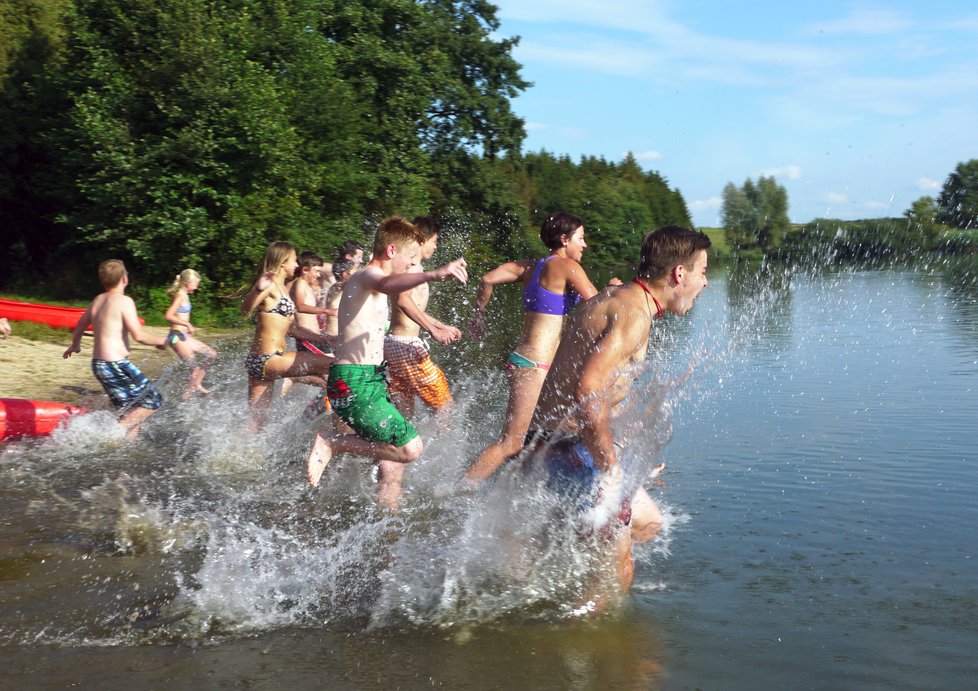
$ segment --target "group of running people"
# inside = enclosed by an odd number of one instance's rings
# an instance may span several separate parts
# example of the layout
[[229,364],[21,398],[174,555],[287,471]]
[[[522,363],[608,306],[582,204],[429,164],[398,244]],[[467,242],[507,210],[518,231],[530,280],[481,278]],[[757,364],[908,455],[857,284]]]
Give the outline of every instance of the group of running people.
[[[615,440],[611,422],[646,356],[652,321],[669,313],[684,315],[706,284],[708,237],[700,232],[675,226],[662,227],[643,238],[635,278],[625,284],[615,278],[599,292],[580,263],[587,245],[582,219],[562,211],[544,219],[539,236],[550,252],[544,258],[508,261],[483,276],[476,291],[475,310],[466,330],[471,338],[481,338],[487,330],[486,309],[496,285],[522,283],[524,317],[520,339],[506,359],[511,391],[500,437],[470,461],[459,489],[475,488],[513,459],[543,472],[547,485],[570,496],[570,503],[586,514],[592,530],[613,545],[618,585],[626,592],[632,580],[632,543],[650,540],[661,529],[661,513],[642,487],[624,497],[618,451],[628,440]],[[368,260],[361,266],[363,248],[347,245],[330,268],[314,252],[298,255],[292,243],[274,242],[267,248],[251,288],[243,298],[242,311],[255,319],[255,334],[244,362],[253,430],[259,430],[267,418],[277,378],[303,382],[321,388],[310,407],[314,415],[330,411],[314,441],[306,463],[308,482],[317,487],[332,456],[348,452],[375,461],[378,504],[394,512],[399,508],[405,467],[420,457],[424,445],[409,418],[417,397],[434,410],[443,411],[453,400],[444,373],[432,361],[420,329],[445,345],[461,338],[461,330],[441,322],[427,312],[430,282],[454,279],[467,284],[467,265],[462,257],[431,271],[422,264],[436,252],[440,228],[433,218],[392,216],[379,223]],[[78,351],[78,340],[88,323],[98,324],[93,369],[116,405],[124,407],[139,399],[125,375],[105,368],[128,356],[127,333],[149,345],[170,346],[192,366],[183,395],[206,391],[202,379],[215,351],[193,337],[189,298],[201,280],[190,269],[177,276],[167,317],[172,329],[160,344],[140,329],[130,299],[117,308],[116,322],[107,329],[100,302],[106,295],[121,296],[126,280],[123,266],[120,278],[109,276],[105,292],[90,305],[65,356]],[[100,347],[99,332],[121,335],[101,339],[115,348]],[[122,418],[151,406],[142,400]],[[294,352],[286,348],[289,334],[297,341]]]

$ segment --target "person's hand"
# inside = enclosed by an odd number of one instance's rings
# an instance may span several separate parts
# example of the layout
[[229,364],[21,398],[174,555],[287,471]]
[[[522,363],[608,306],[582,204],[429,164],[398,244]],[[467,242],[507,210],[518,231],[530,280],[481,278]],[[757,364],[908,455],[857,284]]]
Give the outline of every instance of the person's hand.
[[467,283],[468,278],[466,269],[467,265],[463,257],[456,260],[436,270],[435,273],[437,280],[443,281],[453,277],[463,284]]
[[607,286],[618,286],[623,285],[622,281],[616,277],[612,277],[608,282]]
[[461,338],[461,332],[458,328],[441,324],[433,325],[429,331],[433,338],[443,345],[448,345]]
[[265,290],[271,283],[274,279],[276,273],[272,271],[264,272],[259,278],[256,284],[257,289],[261,291]]
[[64,351],[63,358],[66,359],[70,358],[73,353],[81,353],[81,347],[73,344]]
[[485,318],[485,311],[477,309],[470,319],[467,326],[467,335],[474,340],[480,340],[485,336],[487,329]]
[[599,477],[596,500],[594,506],[584,513],[584,517],[596,531],[605,527],[612,518],[618,514],[622,499],[622,488],[623,478],[621,466],[617,464],[608,470],[601,473]]

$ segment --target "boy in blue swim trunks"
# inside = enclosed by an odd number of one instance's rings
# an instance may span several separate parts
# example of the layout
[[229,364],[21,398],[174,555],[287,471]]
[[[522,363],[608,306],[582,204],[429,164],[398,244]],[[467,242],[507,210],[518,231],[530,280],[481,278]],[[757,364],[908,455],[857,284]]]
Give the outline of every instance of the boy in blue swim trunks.
[[[567,508],[581,516],[582,528],[611,545],[619,590],[622,595],[629,590],[633,576],[632,543],[650,541],[661,528],[661,513],[642,487],[630,496],[624,496],[622,474],[611,422],[616,407],[628,395],[636,368],[645,361],[652,321],[668,312],[684,316],[707,283],[707,251],[712,243],[704,233],[670,225],[645,236],[636,277],[630,284],[608,287],[576,309],[570,319],[542,389],[527,437],[528,463],[543,467],[547,487],[566,498]],[[653,476],[661,472],[661,465],[653,471]]]
[[121,411],[120,423],[126,429],[129,439],[137,436],[141,424],[162,405],[162,396],[137,367],[129,361],[129,336],[140,343],[166,350],[166,339],[146,333],[140,323],[133,300],[124,294],[128,281],[128,275],[122,260],[105,260],[99,267],[99,278],[105,290],[91,302],[74,329],[72,343],[63,354],[64,359],[81,351],[80,340],[90,324],[94,335],[92,371],[108,395],[114,407]]
[[348,452],[374,459],[378,466],[378,502],[392,512],[399,507],[404,466],[420,457],[423,446],[417,432],[392,403],[387,385],[384,361],[384,329],[389,317],[388,296],[402,293],[424,283],[454,278],[463,283],[467,282],[466,263],[461,258],[433,271],[408,272],[419,260],[420,246],[426,239],[415,226],[402,217],[394,216],[383,220],[375,234],[372,260],[349,278],[339,304],[338,325],[338,342],[328,380],[327,393],[333,411],[354,430],[354,434],[325,435],[324,430],[318,433],[307,461],[307,475],[311,484],[316,487],[333,453]]

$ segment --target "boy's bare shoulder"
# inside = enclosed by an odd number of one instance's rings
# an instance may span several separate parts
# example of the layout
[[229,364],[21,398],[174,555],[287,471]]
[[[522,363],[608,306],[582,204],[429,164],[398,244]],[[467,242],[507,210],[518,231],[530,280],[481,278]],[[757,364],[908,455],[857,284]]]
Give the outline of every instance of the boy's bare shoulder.
[[347,281],[346,285],[353,290],[363,290],[376,292],[375,287],[380,280],[385,276],[384,272],[378,267],[369,266],[359,270],[352,276]]

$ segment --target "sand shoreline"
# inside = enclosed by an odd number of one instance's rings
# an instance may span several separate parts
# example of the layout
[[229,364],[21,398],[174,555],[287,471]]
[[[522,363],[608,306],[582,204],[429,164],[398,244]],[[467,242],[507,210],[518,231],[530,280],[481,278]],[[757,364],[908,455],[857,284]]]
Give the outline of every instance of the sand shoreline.
[[[72,340],[69,331],[63,344],[25,339],[16,336],[16,323],[13,336],[0,340],[0,397],[55,401],[91,407],[93,397],[98,400],[105,395],[99,383],[93,376],[90,369],[92,345],[91,336],[86,336],[81,342],[82,351],[65,360],[62,355]],[[154,347],[133,343],[130,358],[151,379],[158,377],[168,365],[173,364],[178,359],[171,349],[162,351]],[[164,336],[168,330],[161,327],[143,327],[154,335]],[[198,337],[212,345],[222,338],[214,339],[198,332]]]

